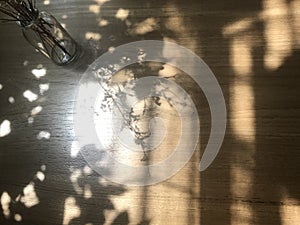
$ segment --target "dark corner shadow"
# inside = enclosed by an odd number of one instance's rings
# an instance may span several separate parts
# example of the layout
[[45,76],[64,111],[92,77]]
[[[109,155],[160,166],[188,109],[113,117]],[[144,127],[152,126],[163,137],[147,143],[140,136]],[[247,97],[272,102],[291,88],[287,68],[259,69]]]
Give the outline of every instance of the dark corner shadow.
[[[260,64],[256,68],[256,75],[254,79],[255,94],[256,122],[256,149],[255,160],[256,164],[255,179],[254,194],[258,196],[258,200],[266,203],[254,208],[255,212],[256,224],[282,224],[282,219],[280,215],[281,208],[288,204],[287,200],[290,199],[300,200],[300,187],[299,179],[300,175],[299,168],[299,148],[300,144],[299,133],[300,122],[299,115],[300,110],[299,93],[299,87],[300,83],[299,70],[300,50],[294,50],[292,54],[286,58],[282,65],[276,71],[269,71],[265,69]],[[262,212],[272,210],[274,213],[266,215]]]

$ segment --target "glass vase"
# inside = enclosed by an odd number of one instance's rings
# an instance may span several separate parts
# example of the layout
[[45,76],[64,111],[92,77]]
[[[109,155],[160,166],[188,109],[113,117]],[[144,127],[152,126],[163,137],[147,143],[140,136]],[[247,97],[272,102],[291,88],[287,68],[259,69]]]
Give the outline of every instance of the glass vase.
[[77,55],[77,51],[78,47],[76,42],[56,19],[55,17],[50,14],[46,12],[42,11],[36,13],[36,18],[26,24],[22,23],[19,24],[22,28],[23,35],[28,42],[36,49],[54,62],[58,65],[64,65],[68,64],[73,61]]

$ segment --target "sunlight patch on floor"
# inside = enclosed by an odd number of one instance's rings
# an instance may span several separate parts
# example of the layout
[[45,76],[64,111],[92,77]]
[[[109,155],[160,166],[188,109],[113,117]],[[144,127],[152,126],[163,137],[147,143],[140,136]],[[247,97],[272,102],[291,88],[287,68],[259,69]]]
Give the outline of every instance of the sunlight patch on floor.
[[292,12],[293,18],[292,17],[293,29],[294,39],[296,46],[294,46],[298,49],[300,49],[300,0],[292,0],[290,4],[290,8]]
[[232,221],[231,225],[251,225],[253,224],[252,219],[253,217],[252,208],[248,203],[238,202],[237,203],[233,203],[230,208],[231,214],[231,221]]
[[99,15],[101,11],[101,6],[105,3],[111,0],[95,0],[93,1],[97,4],[93,4],[89,5],[89,11],[97,15]]
[[135,187],[137,188],[131,187],[133,188],[127,188],[128,190],[124,193],[121,195],[116,196],[112,196],[110,199],[113,203],[115,210],[107,212],[106,211],[107,224],[109,224],[108,220],[109,221],[113,221],[119,212],[126,211],[128,211],[130,224],[137,224],[141,221],[143,217],[142,213],[143,209],[143,204],[144,204],[143,200],[144,196],[143,193],[143,188],[141,187]]
[[19,214],[15,214],[14,216],[14,220],[18,222],[21,222],[22,220],[22,216]]
[[280,213],[282,225],[298,225],[300,220],[300,203],[297,199],[289,197],[288,194],[284,194],[284,195],[281,201],[285,203],[284,204],[280,206]]
[[264,24],[263,36],[264,36],[266,48],[265,47],[264,64],[265,68],[272,71],[277,70],[292,53],[294,49],[300,49],[300,0],[293,0],[289,2],[282,0],[263,0],[263,10],[254,17],[246,17],[238,21],[236,21],[223,28],[223,35],[227,37],[238,34],[242,34],[249,31],[251,27],[256,26],[260,22]]
[[50,84],[48,83],[44,83],[46,84],[39,84],[40,94],[43,95],[47,90],[48,92],[49,88]]
[[2,208],[3,214],[6,218],[9,218],[10,216],[10,207],[11,199],[10,195],[6,192],[3,192],[1,196],[1,199],[0,200]]
[[115,16],[116,18],[122,20],[122,21],[126,20],[129,15],[129,13],[130,11],[126,9],[121,8],[119,9],[118,10]]
[[83,189],[80,187],[79,183],[79,179],[82,177],[82,173],[80,169],[76,169],[72,171],[71,170],[70,180],[72,183],[73,187],[77,194],[81,195],[82,193],[83,195]]
[[30,102],[36,101],[38,99],[38,95],[34,93],[30,90],[26,90],[26,92],[25,90],[23,94],[24,98],[25,98]]
[[99,41],[101,39],[101,35],[98,33],[90,32],[86,32],[85,36],[86,40],[88,40],[92,39],[96,41]]
[[44,139],[49,140],[51,136],[50,132],[46,131],[40,131],[37,136],[37,139],[40,140]]
[[34,76],[38,79],[45,76],[47,73],[47,72],[46,68],[42,67],[44,66],[40,64],[41,65],[38,65],[36,69],[34,69],[31,71]]
[[148,33],[152,32],[160,28],[159,27],[159,26],[156,19],[152,17],[150,17],[141,22],[135,24],[131,30],[130,28],[130,34],[135,35],[144,35]]
[[38,204],[39,204],[39,199],[36,193],[34,184],[35,183],[31,182],[23,189],[23,195],[20,199],[20,203],[21,202],[28,208],[30,208]]
[[80,217],[81,213],[80,207],[77,205],[76,200],[74,197],[70,197],[66,198],[64,206],[63,221],[63,225],[69,225],[72,220],[76,218]]
[[[253,57],[252,53],[257,44],[254,40],[256,39],[255,34],[251,31],[253,23],[252,19],[246,18],[246,19],[230,25],[224,28],[223,32],[224,36],[228,37],[230,41],[230,61],[234,75],[230,89],[230,111],[231,125],[235,136],[246,145],[244,148],[234,152],[235,161],[231,164],[230,173],[230,191],[233,198],[241,199],[249,198],[251,195],[253,179],[253,169],[255,166],[254,156],[255,152],[255,137],[256,133],[255,126],[255,118],[254,103],[255,105],[254,93],[252,85],[253,73]],[[249,225],[253,224],[253,211],[252,206],[247,203],[236,201],[231,203],[230,209],[231,217],[231,225]]]
[[89,199],[92,198],[93,195],[91,190],[91,186],[88,184],[87,183],[84,187],[84,197],[85,199]]
[[173,77],[181,73],[181,71],[177,68],[168,64],[164,64],[162,69],[159,72],[159,76],[161,77],[168,78]]
[[223,30],[223,35],[225,36],[229,36],[244,32],[246,31],[254,25],[252,24],[256,21],[254,20],[256,19],[248,17],[250,18],[245,18],[241,20],[234,22],[226,26]]
[[11,124],[9,120],[4,120],[0,125],[0,137],[4,137],[11,133]]
[[[198,164],[194,162],[190,162],[174,176],[162,183],[154,185],[142,187],[127,187],[127,191],[120,196],[116,196],[111,198],[116,208],[116,210],[120,212],[126,210],[129,214],[131,224],[138,224],[143,220],[150,220],[152,224],[171,224],[175,225],[190,224],[196,225],[199,224],[200,216],[200,204],[197,197],[200,195],[200,175],[197,168]],[[167,132],[166,138],[164,140],[164,144],[157,149],[150,157],[149,162],[157,160],[161,160],[166,158],[166,154],[170,149],[174,149],[172,146],[177,144],[177,139],[180,132],[180,126],[176,128],[177,123],[174,124],[174,119],[172,115],[168,120],[164,120],[166,130],[172,132]],[[194,208],[190,211],[187,211],[188,208]],[[191,180],[194,180],[192,187],[191,184]],[[201,153],[195,152],[196,155]],[[164,115],[167,117],[168,113]]]
[[100,10],[101,6],[99,5],[90,5],[89,7],[89,11],[95,14],[99,14],[100,12]]
[[50,0],[44,0],[43,4],[46,5],[50,5]]
[[253,143],[255,135],[255,125],[254,102],[254,95],[251,81],[252,79],[252,69],[253,65],[252,58],[252,53],[251,38],[247,36],[245,37],[234,37],[231,43],[230,60],[235,76],[231,90],[232,124],[234,131],[238,138],[244,141],[248,142]]
[[41,106],[38,106],[34,107],[31,111],[31,116],[34,116],[40,113],[43,109],[43,107]]
[[290,25],[289,14],[289,9],[286,0],[265,0],[263,5],[264,11],[263,13],[265,17],[265,30],[266,46],[266,50],[264,62],[265,62],[265,67],[270,70],[275,70],[279,68],[283,63],[286,57],[290,56],[292,52],[292,43],[293,45],[292,36],[292,30]]
[[42,182],[45,180],[45,174],[43,172],[39,171],[38,171],[36,175],[37,179]]
[[[173,41],[176,43],[179,43],[183,45],[189,49],[195,52],[197,48],[198,51],[200,49],[195,46],[199,45],[199,41],[198,44],[195,39],[189,37],[195,35],[192,30],[189,26],[186,26],[186,22],[185,20],[186,18],[182,11],[176,4],[172,3],[167,3],[165,7],[167,9],[172,9],[173,13],[173,15],[172,16],[168,16],[165,21],[164,26],[173,33],[174,40],[171,37],[165,36],[164,39],[165,40]],[[188,40],[188,42],[183,42],[184,39]],[[198,56],[201,53],[197,52]]]
[[71,156],[72,158],[76,158],[80,150],[80,146],[78,142],[79,141],[73,141],[71,147]]
[[8,102],[11,104],[14,104],[15,102],[15,98],[11,96],[8,98]]
[[[231,193],[234,198],[241,199],[250,198],[251,193],[252,189],[253,179],[253,173],[251,168],[244,168],[236,165],[231,167],[230,174],[231,181],[230,186]],[[247,203],[238,201],[232,203],[230,207],[232,225],[249,225],[253,224],[253,211],[252,206]],[[244,153],[244,158],[246,158],[248,153]],[[243,156],[239,157],[242,158]]]
[[105,3],[111,1],[109,0],[93,0],[96,2],[100,5],[104,4]]
[[98,25],[101,27],[107,26],[109,23],[109,21],[104,19],[100,19]]

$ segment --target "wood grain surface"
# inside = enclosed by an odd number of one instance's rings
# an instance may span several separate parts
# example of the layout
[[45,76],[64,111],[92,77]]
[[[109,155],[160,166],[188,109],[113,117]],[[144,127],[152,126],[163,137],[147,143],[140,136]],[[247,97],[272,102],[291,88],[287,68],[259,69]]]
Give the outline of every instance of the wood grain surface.
[[[81,46],[81,56],[75,63],[66,67],[57,66],[37,52],[24,40],[20,28],[14,23],[0,23],[0,112],[0,124],[6,120],[10,121],[11,132],[0,139],[0,195],[1,201],[0,224],[57,225],[111,225],[296,225],[300,224],[300,92],[300,0],[248,0],[244,1],[222,0],[201,1],[197,0],[174,1],[134,0],[48,0],[38,2],[39,8],[50,12],[58,19]],[[80,79],[87,68],[96,58],[113,47],[137,40],[159,40],[172,41],[189,49],[201,57],[209,66],[217,78],[224,94],[228,115],[226,135],[219,154],[211,166],[201,174],[198,170],[199,163],[210,133],[210,110],[203,93],[187,75],[179,74],[172,78],[191,95],[198,110],[201,128],[198,145],[192,158],[184,168],[171,178],[157,185],[134,187],[112,183],[91,170],[82,156],[77,152],[73,124],[73,111]],[[30,102],[22,95],[27,89],[38,95],[37,101]],[[46,69],[46,75],[38,78],[32,72],[40,68]],[[33,116],[30,111],[40,105],[43,111]],[[40,84],[49,84],[49,90],[40,93]],[[49,132],[50,138],[39,138],[42,131]]]

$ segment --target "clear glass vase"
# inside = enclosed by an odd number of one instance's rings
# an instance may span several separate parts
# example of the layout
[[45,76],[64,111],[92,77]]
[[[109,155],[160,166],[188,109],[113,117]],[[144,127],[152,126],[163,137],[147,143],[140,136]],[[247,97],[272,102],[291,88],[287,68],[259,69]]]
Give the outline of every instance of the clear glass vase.
[[25,24],[23,23],[18,24],[22,27],[22,31],[25,38],[32,46],[51,60],[58,65],[65,65],[71,63],[76,58],[78,51],[77,52],[78,47],[75,41],[56,19],[55,17],[48,13],[43,11],[44,12],[37,12],[35,19]]

